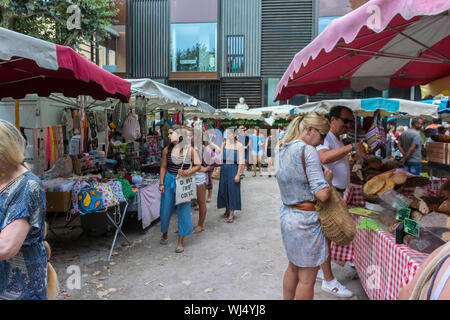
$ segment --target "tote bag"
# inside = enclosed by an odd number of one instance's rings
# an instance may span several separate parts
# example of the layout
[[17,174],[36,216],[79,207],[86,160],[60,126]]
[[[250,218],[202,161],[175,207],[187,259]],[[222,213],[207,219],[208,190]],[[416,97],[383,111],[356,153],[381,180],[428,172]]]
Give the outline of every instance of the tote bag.
[[[175,203],[176,205],[184,203],[189,202],[193,199],[197,199],[196,190],[196,185],[194,175],[187,176],[183,176],[177,175],[176,180],[176,199]],[[182,163],[182,167],[185,162],[188,153],[190,149],[188,149]],[[190,169],[192,168],[192,163],[191,161]]]

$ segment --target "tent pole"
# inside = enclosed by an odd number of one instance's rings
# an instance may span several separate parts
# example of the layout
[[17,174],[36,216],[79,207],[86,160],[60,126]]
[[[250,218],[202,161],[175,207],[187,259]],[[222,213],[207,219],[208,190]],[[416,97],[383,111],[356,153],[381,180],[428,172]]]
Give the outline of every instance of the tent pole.
[[20,129],[20,111],[19,107],[20,105],[20,101],[21,100],[17,99],[15,101],[15,125],[17,129]]

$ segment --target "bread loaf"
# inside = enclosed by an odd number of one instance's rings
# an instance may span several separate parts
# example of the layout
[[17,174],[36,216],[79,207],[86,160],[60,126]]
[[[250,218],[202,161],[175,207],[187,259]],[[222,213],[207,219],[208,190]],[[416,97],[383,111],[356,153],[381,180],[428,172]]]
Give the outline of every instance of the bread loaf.
[[431,196],[425,196],[427,197],[423,197],[420,199],[419,210],[422,214],[429,214],[430,212],[437,211],[444,200],[444,198]]
[[395,173],[391,178],[394,182],[397,185],[401,185],[405,183],[407,179],[407,176],[405,174],[401,173]]
[[387,178],[384,186],[381,190],[377,192],[377,195],[380,196],[389,190],[390,190],[394,189],[395,185],[396,185],[392,178]]
[[395,169],[399,167],[399,162],[393,159],[383,159],[382,161],[382,165],[381,170],[384,172],[389,171]]
[[444,213],[450,215],[450,200],[446,200],[443,202],[442,203],[437,210],[439,212]]
[[386,182],[386,180],[380,175],[374,177],[367,182],[366,183],[363,188],[363,192],[367,194],[372,195],[377,194],[384,186]]

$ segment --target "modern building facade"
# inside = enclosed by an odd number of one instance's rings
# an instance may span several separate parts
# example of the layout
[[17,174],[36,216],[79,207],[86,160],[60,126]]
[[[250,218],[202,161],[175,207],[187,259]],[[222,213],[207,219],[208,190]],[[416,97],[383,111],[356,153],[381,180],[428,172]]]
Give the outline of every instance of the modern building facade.
[[[241,97],[245,97],[245,102],[251,107],[269,106],[286,103],[295,104],[324,99],[347,98],[362,98],[383,95],[378,91],[369,89],[358,93],[348,90],[335,94],[320,94],[313,97],[297,96],[285,102],[273,102],[275,88],[295,54],[307,45],[327,22],[361,5],[365,1],[337,0],[333,1],[311,0],[127,0],[126,5],[126,28],[124,38],[126,38],[126,76],[130,78],[150,78],[168,84],[209,103],[216,108],[233,108]],[[332,8],[341,9],[345,1],[345,8],[334,14]]]

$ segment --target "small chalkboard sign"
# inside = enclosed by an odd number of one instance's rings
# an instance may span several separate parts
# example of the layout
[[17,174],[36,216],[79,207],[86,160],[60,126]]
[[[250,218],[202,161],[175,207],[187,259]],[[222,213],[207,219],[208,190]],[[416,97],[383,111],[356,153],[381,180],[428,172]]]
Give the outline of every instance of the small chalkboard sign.
[[414,220],[407,218],[405,218],[404,223],[404,229],[405,233],[407,233],[414,236],[414,237],[418,238],[420,233],[420,226],[418,222]]

